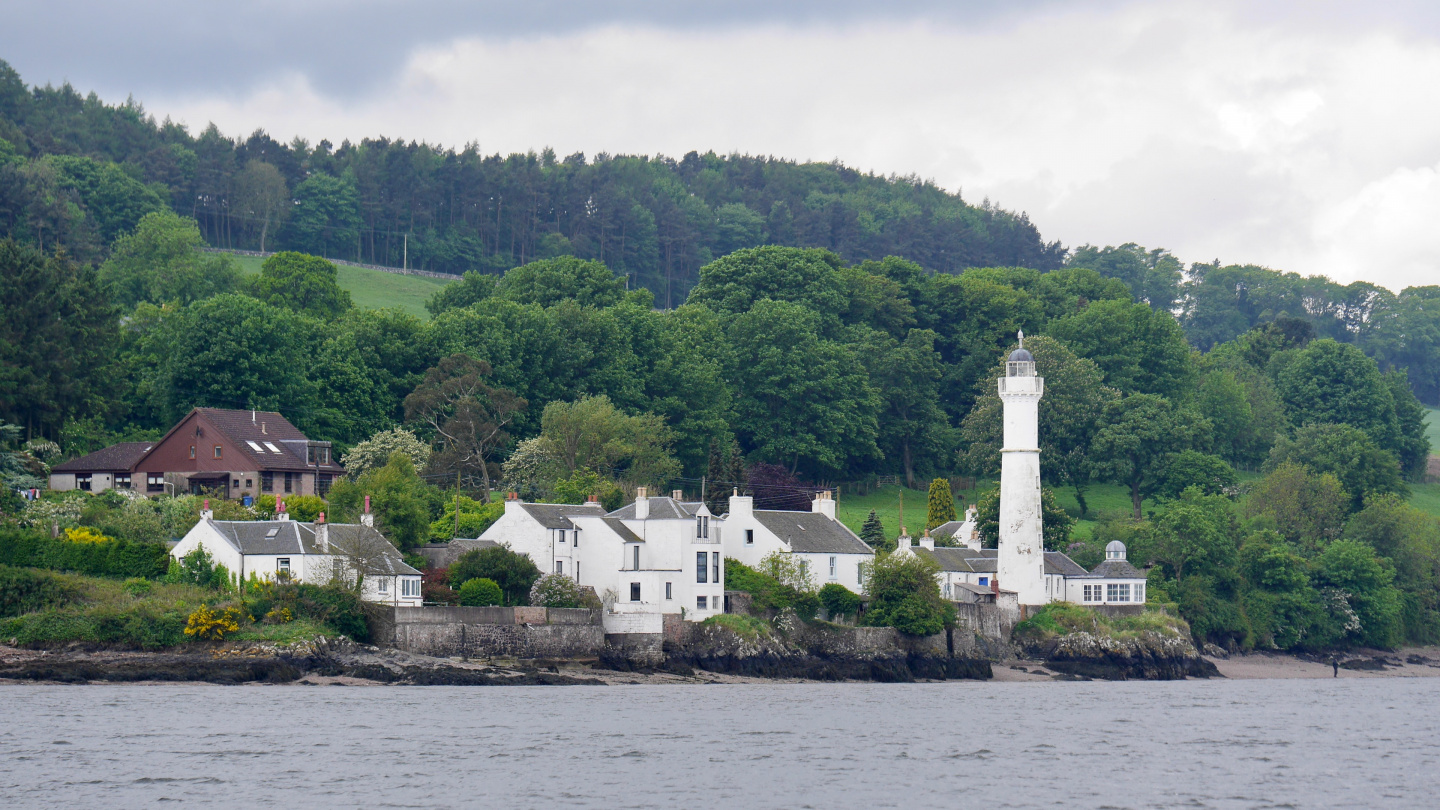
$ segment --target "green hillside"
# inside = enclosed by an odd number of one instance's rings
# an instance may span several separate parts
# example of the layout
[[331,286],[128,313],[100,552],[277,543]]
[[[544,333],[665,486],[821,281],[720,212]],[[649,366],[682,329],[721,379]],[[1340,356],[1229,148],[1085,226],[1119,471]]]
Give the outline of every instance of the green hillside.
[[1440,409],[1427,407],[1426,424],[1426,434],[1431,442],[1431,455],[1440,455]]
[[[349,292],[355,305],[365,309],[396,308],[428,320],[430,316],[423,305],[438,289],[450,282],[444,280],[421,276],[412,276],[338,264],[338,285]],[[246,275],[259,274],[263,259],[256,256],[234,255]]]

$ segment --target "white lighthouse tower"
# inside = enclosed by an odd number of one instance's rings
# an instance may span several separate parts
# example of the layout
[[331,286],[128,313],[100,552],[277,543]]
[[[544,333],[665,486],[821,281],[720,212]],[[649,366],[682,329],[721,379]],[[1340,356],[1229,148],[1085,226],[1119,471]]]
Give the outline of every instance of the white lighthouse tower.
[[1034,358],[1023,346],[1023,332],[1019,332],[1019,348],[1010,354],[1006,367],[1006,376],[998,379],[999,395],[1003,403],[1004,432],[1001,466],[997,576],[999,587],[1017,593],[1020,605],[1042,605],[1048,602],[1045,588],[1038,433],[1038,403],[1043,395],[1044,380],[1036,375]]

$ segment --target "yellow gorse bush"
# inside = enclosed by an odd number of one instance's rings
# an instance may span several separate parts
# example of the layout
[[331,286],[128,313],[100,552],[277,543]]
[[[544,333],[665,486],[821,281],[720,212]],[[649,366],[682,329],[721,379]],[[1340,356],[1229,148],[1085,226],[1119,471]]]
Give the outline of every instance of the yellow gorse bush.
[[203,640],[223,640],[225,633],[238,632],[241,613],[237,608],[228,608],[222,611],[213,610],[207,605],[203,605],[189,615],[184,634],[193,638]]
[[99,533],[88,527],[83,527],[65,529],[65,539],[70,542],[83,543],[95,543],[108,542],[113,540],[113,538]]

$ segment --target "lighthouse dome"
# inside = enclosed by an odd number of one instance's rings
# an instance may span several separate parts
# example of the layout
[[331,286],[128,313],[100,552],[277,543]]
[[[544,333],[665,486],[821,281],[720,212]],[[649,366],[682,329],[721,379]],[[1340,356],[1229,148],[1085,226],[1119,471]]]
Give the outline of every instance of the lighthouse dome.
[[1027,350],[1023,348],[1018,348],[1009,355],[1008,362],[1034,362],[1033,355]]

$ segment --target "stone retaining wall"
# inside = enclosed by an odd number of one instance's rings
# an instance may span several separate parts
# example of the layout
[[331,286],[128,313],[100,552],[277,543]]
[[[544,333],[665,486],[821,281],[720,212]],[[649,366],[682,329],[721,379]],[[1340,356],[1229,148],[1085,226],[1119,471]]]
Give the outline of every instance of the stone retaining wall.
[[598,611],[528,607],[393,607],[371,611],[372,640],[377,644],[416,654],[444,657],[533,659],[540,658],[592,659],[598,657],[605,643],[605,636]]

